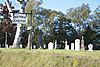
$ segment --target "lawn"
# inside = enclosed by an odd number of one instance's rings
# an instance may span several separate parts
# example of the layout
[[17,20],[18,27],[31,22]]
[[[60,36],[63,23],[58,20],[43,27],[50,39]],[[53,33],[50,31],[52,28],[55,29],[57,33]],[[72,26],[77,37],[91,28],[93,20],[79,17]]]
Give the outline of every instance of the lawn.
[[39,49],[35,49],[31,50],[27,49],[0,49],[0,67],[100,67],[100,51],[92,51],[94,52],[86,51],[75,51],[59,50],[55,50]]

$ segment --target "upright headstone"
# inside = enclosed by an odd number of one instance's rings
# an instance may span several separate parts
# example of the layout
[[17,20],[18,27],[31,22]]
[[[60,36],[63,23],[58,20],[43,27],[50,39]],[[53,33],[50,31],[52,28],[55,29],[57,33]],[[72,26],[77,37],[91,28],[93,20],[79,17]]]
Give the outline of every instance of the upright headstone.
[[75,51],[79,51],[80,49],[80,41],[81,40],[77,39],[75,41]]
[[65,42],[65,49],[68,50],[69,50],[69,45],[67,45],[68,41],[67,43],[67,39]]
[[22,48],[22,44],[20,44],[20,48]]
[[53,50],[53,43],[51,41],[48,45],[48,49],[51,50]]
[[5,45],[6,48],[8,48],[8,45]]
[[46,46],[44,43],[44,46],[43,44],[45,50]]
[[93,46],[94,45],[90,44],[88,46],[88,51],[93,51]]
[[74,43],[71,43],[71,50],[74,50]]
[[36,45],[33,45],[33,48],[36,49]]
[[85,50],[84,43],[84,37],[82,35],[81,46],[81,50]]
[[57,47],[57,40],[55,40],[55,50]]

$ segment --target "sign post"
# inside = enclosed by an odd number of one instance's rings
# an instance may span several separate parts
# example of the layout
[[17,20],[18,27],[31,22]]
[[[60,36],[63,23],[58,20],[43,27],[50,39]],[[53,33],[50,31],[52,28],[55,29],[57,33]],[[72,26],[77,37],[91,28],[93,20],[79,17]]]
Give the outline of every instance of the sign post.
[[12,22],[13,23],[17,24],[17,29],[14,41],[13,46],[13,47],[17,48],[16,47],[20,48],[19,43],[20,43],[21,37],[19,37],[21,32],[20,26],[21,28],[22,25],[20,24],[26,24],[27,22],[27,15],[23,13],[14,13],[12,19],[13,17]]
[[28,38],[28,41],[27,48],[32,49],[32,37],[33,39],[32,34],[33,36],[32,31],[33,31],[32,28],[32,11],[31,9],[30,18],[30,27],[28,27],[28,31],[29,29],[30,31]]

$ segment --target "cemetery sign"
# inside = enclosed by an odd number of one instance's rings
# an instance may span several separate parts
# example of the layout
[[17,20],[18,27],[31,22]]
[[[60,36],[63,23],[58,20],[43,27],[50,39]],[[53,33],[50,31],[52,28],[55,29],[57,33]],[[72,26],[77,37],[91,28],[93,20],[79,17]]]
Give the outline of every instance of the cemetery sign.
[[27,22],[27,18],[26,14],[20,13],[14,13],[13,16],[12,23],[21,24],[26,24]]

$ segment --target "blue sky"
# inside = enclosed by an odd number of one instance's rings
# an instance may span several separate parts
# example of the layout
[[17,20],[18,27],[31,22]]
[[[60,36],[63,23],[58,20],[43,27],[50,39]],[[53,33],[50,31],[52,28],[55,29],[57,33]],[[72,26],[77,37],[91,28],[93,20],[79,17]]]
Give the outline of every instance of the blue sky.
[[[72,7],[75,8],[73,7],[81,6],[82,3],[86,3],[84,4],[88,3],[93,13],[93,9],[94,11],[96,7],[100,5],[100,0],[43,0],[43,4],[41,6],[45,8],[55,10],[60,11],[64,13],[66,13],[66,10]],[[9,1],[13,1],[13,5],[17,7],[18,6],[15,2],[17,1],[15,0],[11,0]],[[1,0],[0,3],[4,3],[5,0]]]
[[99,5],[100,5],[100,0],[43,0],[44,3],[41,5],[45,8],[49,8],[54,10],[63,11],[61,12],[66,13],[66,10],[72,7],[76,7],[81,6],[82,3],[86,3],[84,4],[88,3],[92,11]]

